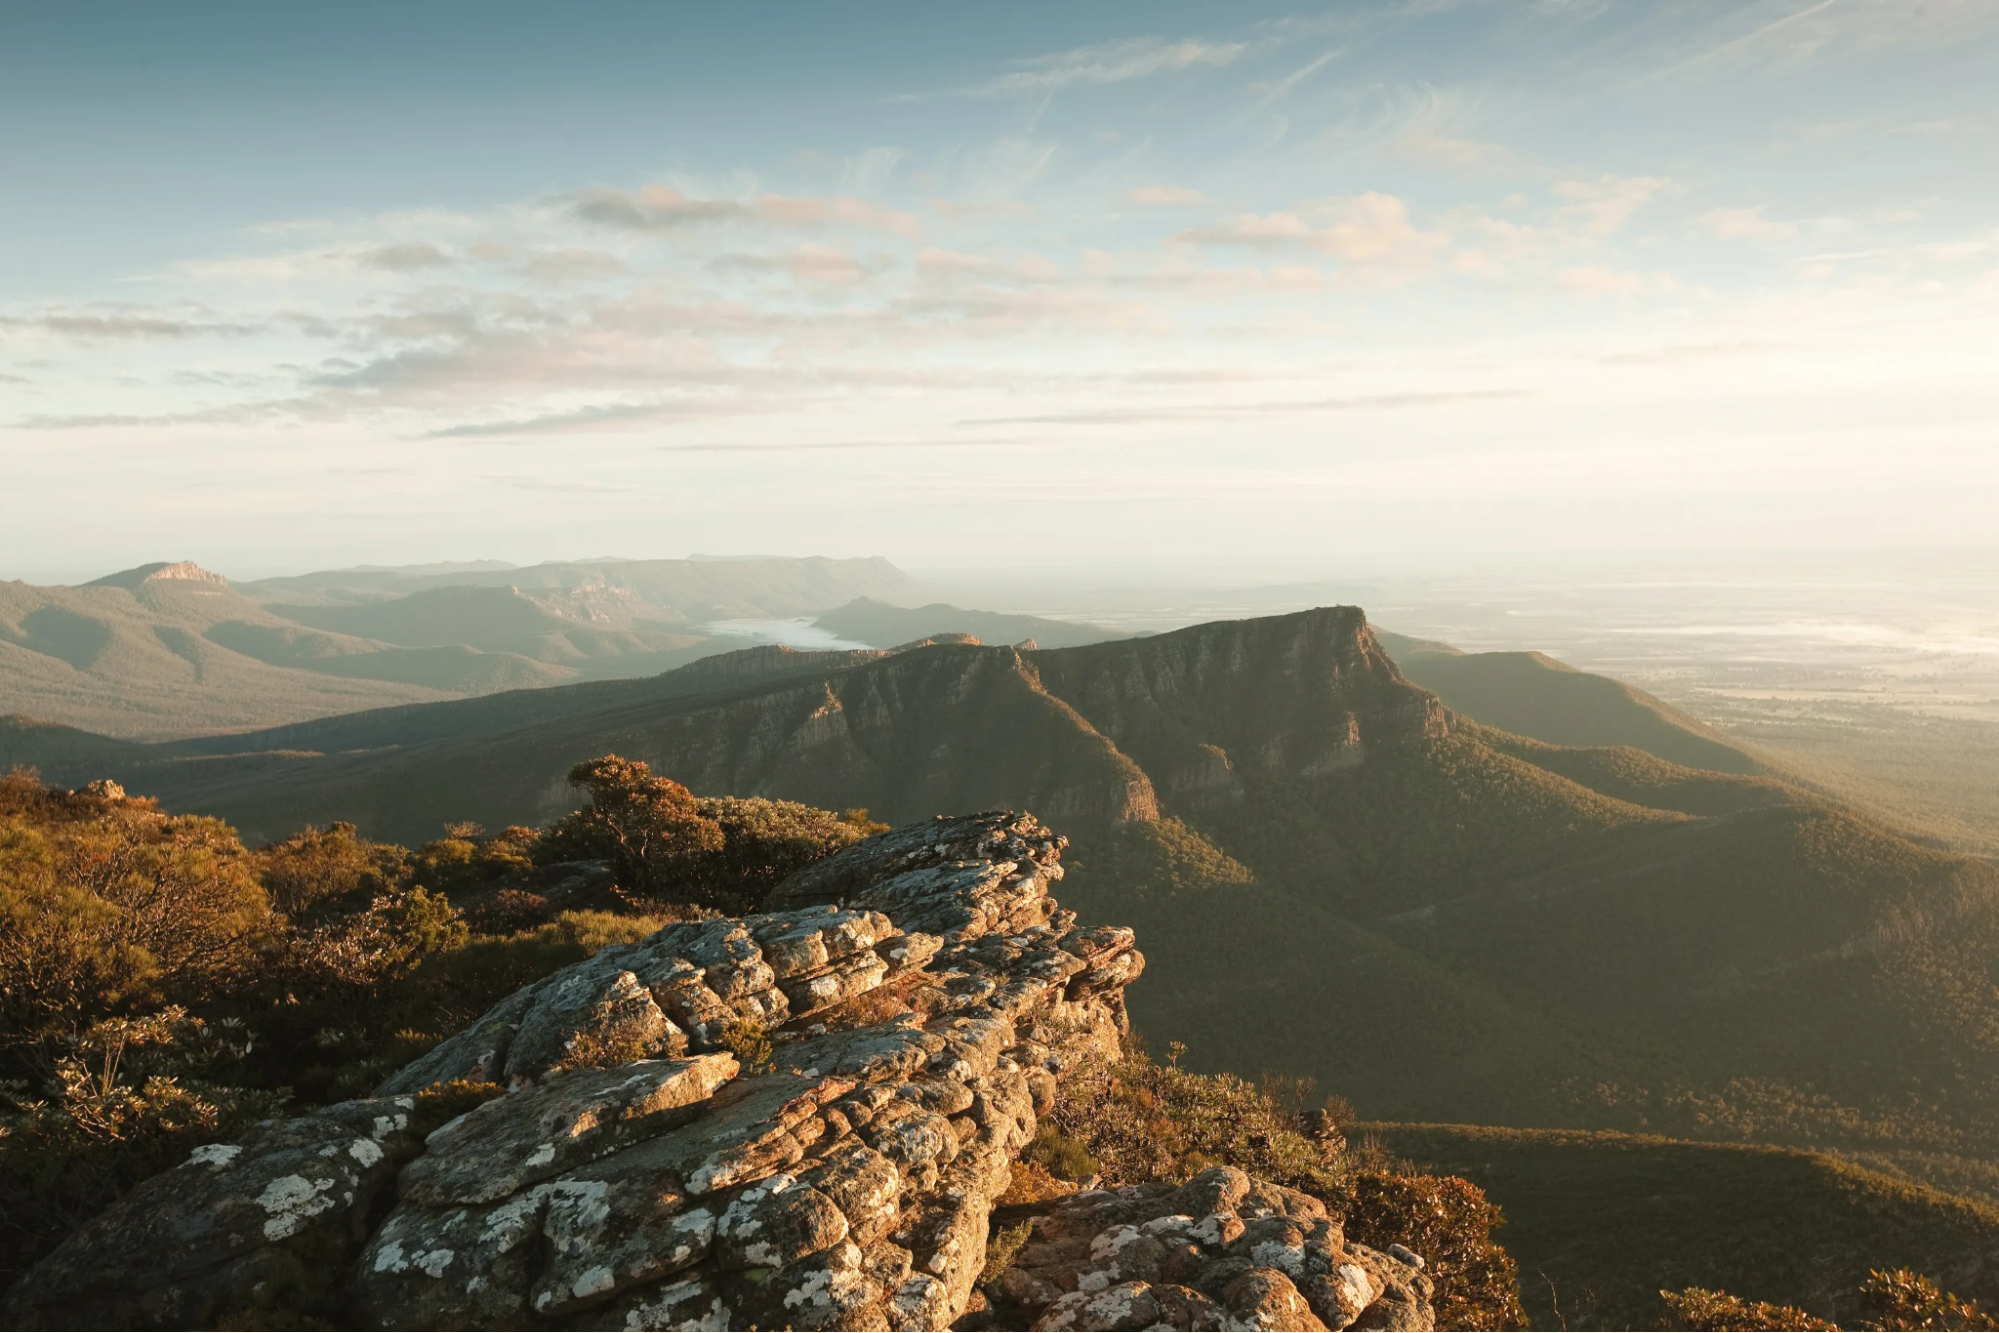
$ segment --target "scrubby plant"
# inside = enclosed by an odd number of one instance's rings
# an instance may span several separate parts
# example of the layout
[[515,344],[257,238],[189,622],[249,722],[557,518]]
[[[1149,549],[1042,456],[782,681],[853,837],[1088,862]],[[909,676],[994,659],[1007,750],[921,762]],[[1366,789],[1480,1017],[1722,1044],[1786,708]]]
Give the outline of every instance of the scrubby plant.
[[1864,1328],[1882,1330],[1999,1330],[1999,1319],[1974,1302],[1942,1290],[1933,1279],[1908,1270],[1873,1270],[1858,1292]]
[[771,1031],[763,1024],[751,1019],[739,1019],[728,1022],[722,1033],[722,1043],[737,1059],[744,1074],[766,1072],[771,1066],[774,1050],[774,1041]]
[[1526,1328],[1526,1316],[1520,1304],[1517,1266],[1493,1237],[1502,1222],[1501,1211],[1475,1186],[1459,1177],[1364,1171],[1352,1175],[1326,1200],[1343,1214],[1347,1237],[1381,1250],[1399,1242],[1423,1256],[1436,1288],[1433,1300],[1440,1329]]
[[354,824],[337,821],[323,830],[312,826],[252,853],[255,869],[276,910],[294,917],[321,905],[358,897],[372,897],[398,878],[405,858],[401,848],[373,843],[360,837]]
[[1817,1318],[1798,1308],[1765,1302],[1748,1301],[1724,1292],[1691,1287],[1678,1292],[1661,1291],[1666,1313],[1666,1326],[1673,1329],[1707,1331],[1732,1330],[1838,1330],[1837,1324]]

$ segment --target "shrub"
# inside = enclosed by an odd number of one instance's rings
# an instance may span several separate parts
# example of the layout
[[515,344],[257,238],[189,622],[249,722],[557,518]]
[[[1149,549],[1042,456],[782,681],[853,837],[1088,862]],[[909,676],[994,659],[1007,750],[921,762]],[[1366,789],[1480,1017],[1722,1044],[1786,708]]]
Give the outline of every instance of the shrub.
[[229,989],[242,982],[256,957],[254,946],[274,925],[265,893],[232,830],[216,819],[163,815],[149,803],[87,797],[83,803],[29,802],[16,789],[8,793],[19,814],[0,813],[0,1017],[9,1043],[38,1042],[54,1031],[78,1029],[110,1014]]
[[653,775],[645,763],[609,755],[577,765],[568,776],[571,784],[589,793],[590,804],[555,823],[535,846],[542,863],[580,859],[609,860],[622,895],[638,911],[655,915],[675,905],[690,904],[738,913],[757,910],[772,887],[795,870],[881,829],[857,809],[840,816],[794,802],[732,797],[696,798],[677,782]]
[[539,857],[544,862],[584,859],[608,859],[622,889],[641,896],[664,896],[681,887],[691,863],[704,854],[721,850],[725,836],[715,820],[702,816],[689,790],[670,779],[653,776],[645,763],[608,755],[576,765],[568,775],[569,784],[588,793],[591,803],[553,824],[540,842]]
[[354,824],[338,821],[323,831],[313,826],[253,853],[253,863],[275,909],[292,917],[323,904],[364,895],[378,894],[398,877],[402,860],[401,849],[371,843],[359,837]]
[[1521,1329],[1528,1326],[1520,1303],[1517,1265],[1491,1237],[1502,1221],[1500,1211],[1477,1187],[1458,1177],[1419,1176],[1368,1172],[1355,1176],[1326,1200],[1344,1214],[1347,1237],[1381,1250],[1398,1242],[1422,1256],[1436,1285],[1433,1302],[1441,1329]]
[[479,824],[458,823],[447,826],[447,837],[427,843],[408,855],[407,878],[435,892],[451,895],[484,885],[506,874],[532,869],[541,850],[541,835],[533,830],[514,825],[491,837],[484,836]]
[[1667,1311],[1667,1327],[1685,1330],[1836,1330],[1839,1325],[1813,1317],[1799,1308],[1763,1302],[1750,1302],[1726,1293],[1695,1287],[1678,1292],[1660,1291]]
[[1056,1179],[1078,1183],[1097,1178],[1101,1175],[1100,1165],[1083,1142],[1064,1134],[1053,1125],[1044,1123],[1038,1126],[1034,1137],[1023,1151],[1022,1159],[1038,1164]]
[[795,802],[755,798],[717,797],[696,799],[698,814],[714,822],[724,836],[721,846],[696,858],[685,872],[696,888],[695,901],[728,905],[731,912],[757,911],[772,888],[789,874],[886,827],[868,822],[865,810],[849,811],[845,818]]
[[1940,1289],[1930,1278],[1905,1270],[1873,1270],[1859,1292],[1864,1328],[1887,1330],[1999,1330],[1999,1320],[1974,1303]]
[[1339,1186],[1342,1162],[1331,1158],[1297,1126],[1292,1115],[1255,1084],[1232,1074],[1202,1075],[1178,1068],[1177,1061],[1159,1064],[1139,1051],[1116,1060],[1077,1070],[1064,1078],[1061,1097],[1045,1123],[1082,1145],[1099,1165],[1106,1186],[1183,1178],[1213,1164],[1228,1163],[1271,1181],[1322,1195]]
[[728,1023],[722,1034],[723,1045],[737,1057],[743,1074],[766,1072],[771,1066],[774,1050],[774,1041],[770,1031],[764,1024],[751,1019],[738,1019]]
[[980,1286],[996,1281],[1011,1265],[1015,1257],[1032,1236],[1031,1223],[1023,1221],[1010,1225],[996,1226],[988,1240],[985,1261],[977,1281]]

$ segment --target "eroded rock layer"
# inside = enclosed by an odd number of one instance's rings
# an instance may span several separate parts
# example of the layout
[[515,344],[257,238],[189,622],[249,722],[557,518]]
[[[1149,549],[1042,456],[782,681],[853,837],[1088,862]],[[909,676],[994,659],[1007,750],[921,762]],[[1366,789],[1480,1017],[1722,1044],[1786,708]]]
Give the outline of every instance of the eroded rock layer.
[[[995,1205],[1065,1070],[1114,1051],[1126,1028],[1122,991],[1144,965],[1126,928],[1082,928],[1048,896],[1065,842],[1025,814],[994,812],[915,825],[863,842],[779,884],[766,915],[675,924],[637,944],[610,949],[519,991],[363,1099],[261,1126],[238,1143],[211,1145],[137,1189],[70,1238],[10,1292],[0,1316],[13,1327],[267,1326],[287,1319],[376,1328],[945,1328],[988,1302],[976,1293]],[[1017,1308],[1055,1327],[1264,1327],[1425,1326],[1427,1290],[1408,1267],[1347,1245],[1313,1199],[1212,1171],[1183,1188],[1083,1194],[1041,1210],[1039,1242],[1022,1251],[1001,1284]]]

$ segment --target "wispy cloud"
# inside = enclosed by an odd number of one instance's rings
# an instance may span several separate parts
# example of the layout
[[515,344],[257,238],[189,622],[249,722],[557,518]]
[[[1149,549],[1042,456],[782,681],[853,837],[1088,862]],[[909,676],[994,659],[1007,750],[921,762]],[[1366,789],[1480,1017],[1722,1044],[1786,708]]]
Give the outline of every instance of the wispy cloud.
[[881,263],[862,260],[839,248],[808,244],[779,255],[727,254],[710,261],[712,268],[785,275],[797,283],[844,285],[862,282],[883,267]]
[[732,222],[758,222],[781,228],[861,227],[914,237],[921,229],[916,215],[855,197],[818,198],[764,195],[745,201],[691,198],[668,186],[653,183],[631,191],[596,186],[556,200],[569,215],[586,222],[627,231],[668,232],[699,225]]
[[1147,208],[1172,208],[1198,206],[1209,202],[1201,191],[1187,187],[1174,185],[1160,185],[1139,188],[1129,191],[1125,197],[1127,202],[1135,206]]
[[204,337],[243,337],[259,332],[261,325],[203,318],[182,318],[138,312],[106,313],[52,312],[32,317],[0,317],[0,328],[42,333],[86,341],[162,339],[179,340]]
[[1622,229],[1638,210],[1671,185],[1667,178],[1650,176],[1624,177],[1607,174],[1594,181],[1567,180],[1558,182],[1554,188],[1556,195],[1571,201],[1557,210],[1557,214],[1590,235],[1607,236]]
[[428,437],[440,439],[554,435],[668,419],[682,420],[711,419],[756,410],[739,402],[682,400],[665,402],[603,404],[523,418],[462,424],[428,431]]
[[359,261],[366,267],[395,272],[406,272],[446,266],[453,262],[450,256],[434,245],[426,242],[409,242],[381,247],[367,251],[359,256]]
[[985,437],[978,439],[865,440],[752,443],[701,443],[656,445],[656,451],[663,453],[740,453],[899,450],[974,449],[1014,447],[1025,445],[1045,447],[1047,442],[1029,439]]
[[1589,265],[1565,269],[1555,274],[1555,283],[1560,288],[1586,298],[1615,297],[1625,298],[1673,293],[1679,289],[1677,281],[1667,274],[1616,270],[1602,265]]
[[1711,235],[1720,240],[1781,240],[1796,236],[1799,230],[1798,223],[1764,219],[1762,206],[1748,208],[1716,208],[1700,215],[1696,219]]
[[1470,390],[1364,395],[1296,401],[1282,400],[1237,404],[1200,403],[971,419],[958,423],[967,426],[1014,425],[1096,425],[1232,419],[1352,411],[1377,411],[1450,406],[1526,396],[1525,390]]
[[595,495],[611,495],[649,492],[652,488],[629,484],[588,482],[571,478],[559,478],[514,474],[486,474],[480,478],[489,483],[516,488],[556,493]]
[[1152,36],[1104,42],[1013,62],[1014,68],[988,81],[960,90],[964,95],[984,97],[1013,97],[1043,95],[1081,86],[1114,84],[1202,66],[1221,66],[1233,63],[1247,50],[1242,43],[1215,43],[1192,38],[1171,43]]
[[1395,196],[1372,192],[1349,199],[1320,201],[1300,205],[1294,210],[1261,215],[1246,214],[1179,232],[1173,239],[1178,243],[1211,246],[1242,246],[1259,249],[1306,248],[1328,254],[1351,265],[1379,268],[1414,268],[1429,265],[1450,242],[1447,232],[1420,229],[1411,221],[1406,203]]
[[580,247],[566,247],[533,255],[522,266],[522,274],[534,282],[555,285],[589,282],[616,277],[629,272],[629,266],[618,257],[596,250]]

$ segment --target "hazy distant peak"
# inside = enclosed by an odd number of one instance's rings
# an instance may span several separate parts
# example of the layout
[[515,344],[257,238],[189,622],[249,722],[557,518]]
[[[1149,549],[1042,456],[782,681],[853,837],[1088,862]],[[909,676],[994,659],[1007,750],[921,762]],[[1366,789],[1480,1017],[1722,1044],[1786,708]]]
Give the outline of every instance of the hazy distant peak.
[[211,584],[226,587],[228,579],[203,568],[191,561],[155,562],[115,573],[92,581],[82,586],[111,586],[136,589],[145,584],[168,581],[182,581]]

